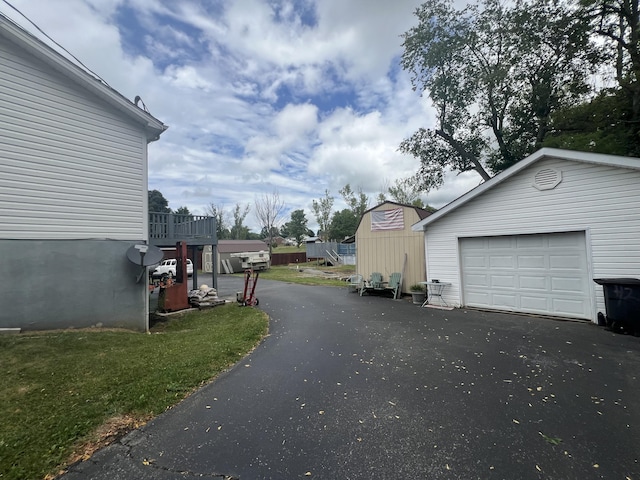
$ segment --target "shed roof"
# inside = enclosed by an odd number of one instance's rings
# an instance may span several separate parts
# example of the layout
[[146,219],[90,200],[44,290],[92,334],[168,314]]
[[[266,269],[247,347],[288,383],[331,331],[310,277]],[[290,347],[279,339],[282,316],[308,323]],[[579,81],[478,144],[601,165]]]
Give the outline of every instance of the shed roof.
[[260,240],[218,240],[218,244],[217,248],[219,253],[234,253],[245,252],[268,251],[268,247],[266,243]]
[[454,200],[431,215],[423,219],[412,226],[413,231],[422,231],[430,224],[440,219],[465,204],[533,164],[545,158],[550,158],[625,168],[640,170],[640,158],[628,157],[551,148],[544,148],[539,150],[507,169]]
[[148,142],[155,141],[168,127],[149,113],[142,109],[112,88],[103,81],[69,60],[8,18],[0,13],[0,38],[13,43],[84,89],[98,97],[135,122],[143,126]]

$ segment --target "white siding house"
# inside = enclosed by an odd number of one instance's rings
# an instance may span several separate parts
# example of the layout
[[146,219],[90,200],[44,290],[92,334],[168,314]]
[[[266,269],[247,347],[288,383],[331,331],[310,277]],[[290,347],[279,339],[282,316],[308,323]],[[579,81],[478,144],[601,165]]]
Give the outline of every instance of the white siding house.
[[602,287],[593,282],[593,278],[640,278],[640,159],[552,149],[542,149],[469,192],[413,226],[414,230],[424,232],[428,276],[452,284],[442,292],[446,302],[455,306],[465,306],[575,318],[597,321],[597,312],[605,312]]
[[98,325],[147,329],[148,295],[145,282],[136,283],[137,268],[127,261],[125,252],[133,243],[148,242],[147,186],[147,144],[157,139],[166,128],[161,122],[82,69],[69,61],[0,14],[0,187],[0,250],[3,279],[10,279],[0,292],[0,328],[17,327],[27,329],[74,327]]

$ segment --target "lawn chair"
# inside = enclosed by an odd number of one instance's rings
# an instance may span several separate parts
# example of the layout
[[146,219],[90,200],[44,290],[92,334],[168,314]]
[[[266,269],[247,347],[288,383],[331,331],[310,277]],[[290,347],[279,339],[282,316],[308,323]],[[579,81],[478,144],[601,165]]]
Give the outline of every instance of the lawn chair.
[[347,278],[347,280],[349,285],[349,291],[352,292],[357,292],[361,290],[362,286],[364,283],[364,278],[362,275],[358,274],[354,274]]
[[370,276],[368,281],[363,283],[360,293],[361,297],[367,291],[375,290],[379,291],[385,289],[382,274],[378,272],[373,272]]
[[390,275],[390,278],[386,288],[393,291],[393,297],[394,299],[398,298],[399,293],[401,288],[402,278],[402,274],[398,272],[395,272]]

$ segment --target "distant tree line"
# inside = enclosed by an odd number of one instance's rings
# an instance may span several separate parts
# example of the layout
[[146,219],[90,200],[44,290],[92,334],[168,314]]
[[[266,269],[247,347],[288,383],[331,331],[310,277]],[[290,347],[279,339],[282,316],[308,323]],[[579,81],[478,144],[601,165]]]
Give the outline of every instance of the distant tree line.
[[[254,215],[261,228],[259,233],[251,232],[244,222],[251,211],[251,205],[237,203],[231,209],[220,204],[210,203],[205,209],[204,214],[216,218],[217,239],[248,240],[264,240],[271,250],[277,245],[276,238],[281,237],[293,240],[299,247],[305,238],[314,236],[314,231],[308,228],[308,220],[303,209],[296,209],[289,212],[291,218],[285,222],[284,216],[287,209],[276,190],[271,193],[258,196],[253,200]],[[312,201],[312,210],[319,226],[318,235],[324,240],[334,240],[341,241],[355,233],[362,215],[369,207],[370,199],[359,187],[355,190],[347,183],[339,192],[348,208],[333,212],[334,198],[327,189],[323,198]],[[376,199],[380,204],[389,198],[395,202],[412,205],[434,211],[432,207],[424,205],[413,185],[408,179],[397,180],[393,186],[388,186],[385,193],[379,193]],[[168,213],[192,215],[186,206],[173,211],[169,208],[167,200],[159,190],[149,190],[149,212]]]

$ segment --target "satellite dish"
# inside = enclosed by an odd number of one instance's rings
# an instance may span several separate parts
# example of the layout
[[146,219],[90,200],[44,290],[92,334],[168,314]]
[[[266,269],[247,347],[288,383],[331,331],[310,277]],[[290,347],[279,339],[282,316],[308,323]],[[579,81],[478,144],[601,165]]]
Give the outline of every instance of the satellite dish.
[[126,253],[127,258],[133,263],[139,266],[146,267],[160,262],[164,256],[164,252],[157,247],[152,245],[142,244],[136,244],[129,248]]

